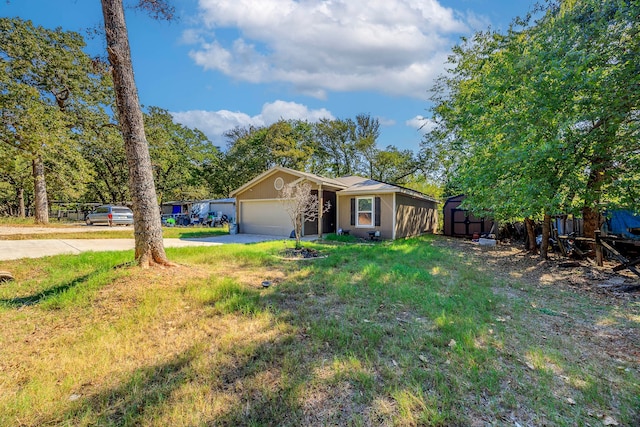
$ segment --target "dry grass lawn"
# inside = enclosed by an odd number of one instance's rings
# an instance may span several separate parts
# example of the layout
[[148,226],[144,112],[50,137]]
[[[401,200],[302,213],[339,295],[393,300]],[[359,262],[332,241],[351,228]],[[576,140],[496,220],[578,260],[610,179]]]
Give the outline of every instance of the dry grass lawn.
[[[132,253],[94,253],[1,263],[0,269],[13,271],[17,282],[0,285],[0,425],[186,425],[442,425],[568,425],[640,425],[640,306],[637,294],[616,295],[570,282],[552,264],[538,266],[536,260],[511,252],[480,253],[468,245],[432,236],[389,244],[361,245],[312,245],[328,257],[310,261],[286,261],[277,256],[289,242],[272,242],[255,245],[172,249],[167,251],[179,268],[142,270],[125,266]],[[262,280],[271,280],[270,288],[261,287]]]

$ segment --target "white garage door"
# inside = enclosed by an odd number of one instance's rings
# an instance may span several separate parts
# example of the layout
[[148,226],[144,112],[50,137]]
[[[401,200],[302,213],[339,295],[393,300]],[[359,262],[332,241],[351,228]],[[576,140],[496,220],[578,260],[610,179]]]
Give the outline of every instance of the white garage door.
[[279,201],[240,201],[240,222],[239,227],[241,233],[274,235],[279,236],[288,237],[293,229],[291,222],[288,215]]

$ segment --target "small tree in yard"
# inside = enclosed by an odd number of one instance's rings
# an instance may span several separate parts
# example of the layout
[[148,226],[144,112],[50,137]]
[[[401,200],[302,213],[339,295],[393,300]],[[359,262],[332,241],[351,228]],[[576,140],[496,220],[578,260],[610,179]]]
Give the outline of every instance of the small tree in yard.
[[[313,222],[319,217],[319,203],[317,195],[312,194],[311,189],[311,184],[304,182],[286,184],[279,193],[279,198],[291,220],[294,230],[296,240],[295,249],[301,249],[301,243],[302,227],[304,222]],[[323,213],[327,212],[330,208],[330,203],[328,200],[322,208]]]

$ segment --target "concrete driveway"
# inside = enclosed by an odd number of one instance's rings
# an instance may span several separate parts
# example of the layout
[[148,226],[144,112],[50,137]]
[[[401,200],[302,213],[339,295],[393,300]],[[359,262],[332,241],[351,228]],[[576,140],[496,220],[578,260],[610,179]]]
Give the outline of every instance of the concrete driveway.
[[[0,240],[0,261],[12,260],[23,258],[34,258],[62,254],[76,254],[88,251],[103,251],[134,250],[134,239],[44,239],[42,240]],[[202,238],[186,239],[168,238],[164,240],[165,247],[208,246],[214,246],[226,244],[246,244],[277,240],[290,240],[285,238],[276,236],[249,234],[236,234]],[[304,240],[314,240],[318,236],[309,236]]]

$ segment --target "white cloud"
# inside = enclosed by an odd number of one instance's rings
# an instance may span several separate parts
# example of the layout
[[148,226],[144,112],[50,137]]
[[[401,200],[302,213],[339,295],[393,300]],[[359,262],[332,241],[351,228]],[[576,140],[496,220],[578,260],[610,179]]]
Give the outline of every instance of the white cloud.
[[434,129],[436,127],[436,123],[432,119],[419,115],[415,117],[406,121],[405,124],[409,127],[416,129],[423,135]]
[[260,116],[265,124],[271,124],[281,119],[306,120],[310,122],[316,122],[323,118],[334,119],[334,117],[331,112],[323,108],[316,110],[309,110],[306,106],[292,102],[287,102],[279,100],[272,103],[268,103],[264,104]]
[[[199,9],[204,27],[184,35],[183,40],[193,40],[194,47],[190,54],[193,60],[205,69],[216,70],[240,80],[257,83],[280,82],[292,84],[299,92],[322,98],[328,90],[335,91],[371,90],[390,94],[426,98],[426,90],[437,75],[443,72],[443,65],[452,45],[457,41],[458,35],[469,33],[469,23],[478,24],[480,17],[457,13],[434,0],[259,0],[199,0]],[[233,40],[224,40],[225,33],[219,29],[233,29],[240,35]]]
[[491,26],[491,21],[487,16],[479,15],[470,10],[465,13],[465,20],[468,24],[471,29],[475,32],[484,30]]
[[377,117],[378,120],[381,126],[385,126],[389,127],[391,126],[395,126],[396,122],[394,119],[391,119],[383,117]]
[[192,44],[205,43],[204,39],[201,34],[200,30],[194,29],[188,29],[183,32],[179,43],[188,44]]
[[315,122],[323,118],[335,119],[329,110],[324,109],[310,110],[307,106],[293,102],[279,100],[272,103],[265,103],[262,108],[261,113],[253,116],[240,112],[234,112],[226,110],[213,111],[195,110],[180,112],[171,112],[175,121],[188,127],[200,129],[215,145],[222,146],[226,144],[224,133],[236,127],[258,126],[266,126],[276,122],[281,119],[306,120],[310,122]]

